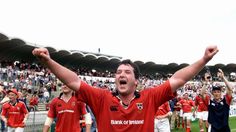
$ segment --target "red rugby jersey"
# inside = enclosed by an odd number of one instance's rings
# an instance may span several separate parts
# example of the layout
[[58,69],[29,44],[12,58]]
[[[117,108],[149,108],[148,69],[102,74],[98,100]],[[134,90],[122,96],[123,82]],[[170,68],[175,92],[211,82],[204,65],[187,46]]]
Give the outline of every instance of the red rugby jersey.
[[77,90],[78,98],[90,106],[96,118],[97,123],[98,131],[104,132],[108,132],[112,131],[117,132],[131,132],[135,131],[140,132],[146,131],[148,132],[154,131],[154,120],[155,114],[159,106],[169,100],[176,96],[172,93],[169,81],[166,81],[165,83],[154,88],[145,89],[140,92],[140,96],[133,99],[127,109],[123,108],[121,104],[120,105],[120,100],[109,91],[96,88],[94,88],[84,82],[81,82],[80,90]]
[[3,104],[2,109],[1,115],[5,116],[7,119],[7,126],[13,127],[14,128],[19,127],[23,127],[26,125],[23,123],[24,117],[25,119],[25,114],[29,113],[28,112],[28,111],[24,103],[25,102],[19,101],[17,101],[15,105],[12,105],[12,104],[8,102]]
[[161,105],[158,109],[156,113],[156,116],[160,116],[165,115],[169,112],[170,112],[171,109],[170,108],[168,100],[167,102]]
[[204,111],[208,111],[208,103],[210,99],[209,95],[206,95],[205,99],[203,99],[199,94],[197,97],[196,95],[195,102],[195,106],[199,106],[198,107],[197,111],[200,112]]
[[54,98],[50,104],[48,113],[48,117],[52,118],[56,118],[56,132],[80,132],[80,115],[83,115],[87,113],[86,111],[85,104],[79,101],[73,96],[72,96],[68,102],[66,102],[59,98]]
[[187,99],[181,99],[179,102],[182,106],[183,113],[187,113],[192,112],[192,108],[194,105],[194,101],[193,101],[189,99],[185,100]]

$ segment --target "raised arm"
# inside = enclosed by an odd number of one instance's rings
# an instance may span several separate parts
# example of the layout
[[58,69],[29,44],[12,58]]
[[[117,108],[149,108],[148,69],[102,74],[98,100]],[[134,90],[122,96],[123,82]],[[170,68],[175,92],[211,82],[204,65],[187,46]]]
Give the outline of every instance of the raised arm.
[[206,48],[204,56],[199,60],[192,64],[186,67],[179,70],[169,79],[172,90],[172,92],[174,92],[179,88],[182,86],[188,81],[200,72],[204,67],[213,57],[218,51],[218,50],[217,46],[210,46]]
[[81,81],[77,75],[72,71],[61,65],[52,59],[50,57],[48,50],[45,48],[35,48],[32,52],[32,54],[38,58],[41,62],[42,63],[49,69],[50,69],[52,73],[56,75],[56,77],[60,80],[66,85],[70,88],[77,91],[79,89]]
[[213,83],[211,77],[212,76],[208,73],[205,73],[204,76],[202,84],[202,88],[200,94],[203,98],[204,99],[205,99],[207,94],[206,95],[207,92],[207,88],[208,90]]
[[224,75],[224,72],[220,69],[218,69],[218,74],[217,72],[218,77],[220,77],[224,82],[227,88],[226,89],[227,94],[230,96],[232,96],[232,92],[233,92],[232,86],[229,82]]

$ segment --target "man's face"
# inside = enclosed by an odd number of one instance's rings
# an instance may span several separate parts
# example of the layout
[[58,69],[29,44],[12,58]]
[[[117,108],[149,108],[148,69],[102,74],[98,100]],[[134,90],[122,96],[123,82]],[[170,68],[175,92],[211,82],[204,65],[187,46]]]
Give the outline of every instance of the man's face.
[[116,73],[115,78],[116,87],[119,93],[119,94],[124,95],[128,95],[132,93],[134,93],[134,92],[136,89],[138,82],[137,78],[136,80],[135,77],[134,70],[132,66],[128,65],[127,65],[121,64],[123,65],[120,65],[117,69]]
[[213,89],[212,94],[215,100],[219,100],[221,97],[221,90],[214,90]]
[[205,81],[207,82],[211,82],[212,78],[210,74],[209,73],[205,73]]
[[188,99],[188,93],[185,93],[183,97],[184,99]]
[[62,92],[65,93],[70,93],[72,90],[65,85],[63,84],[61,88]]
[[8,96],[10,100],[11,101],[15,101],[17,99],[17,95],[15,93],[11,92],[10,93],[9,91]]

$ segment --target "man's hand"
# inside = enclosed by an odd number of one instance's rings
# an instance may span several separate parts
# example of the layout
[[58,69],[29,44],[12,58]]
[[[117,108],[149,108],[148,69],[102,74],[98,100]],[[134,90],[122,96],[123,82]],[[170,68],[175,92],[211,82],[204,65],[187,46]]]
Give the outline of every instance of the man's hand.
[[212,81],[212,77],[210,73],[206,72],[204,75],[204,83],[209,85]]
[[37,57],[40,61],[45,62],[49,60],[50,60],[50,56],[48,50],[45,48],[35,48],[32,52],[33,55]]
[[2,119],[5,123],[6,125],[7,123],[7,119],[6,118],[2,118]]
[[204,60],[207,62],[212,59],[215,54],[219,51],[217,47],[218,46],[210,46],[206,48],[204,56]]
[[218,69],[217,76],[222,79],[223,79],[224,75],[224,71],[223,73],[222,69]]
[[26,125],[27,118],[24,118],[23,123]]

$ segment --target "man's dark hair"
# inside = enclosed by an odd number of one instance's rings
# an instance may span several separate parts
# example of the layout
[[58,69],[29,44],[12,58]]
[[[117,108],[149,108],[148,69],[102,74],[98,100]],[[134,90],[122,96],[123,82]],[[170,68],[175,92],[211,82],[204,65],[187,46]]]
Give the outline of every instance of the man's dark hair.
[[129,66],[133,67],[135,76],[135,79],[139,79],[140,73],[140,71],[138,65],[137,65],[130,60],[128,59],[122,61],[118,64],[118,68],[120,65],[131,65]]

